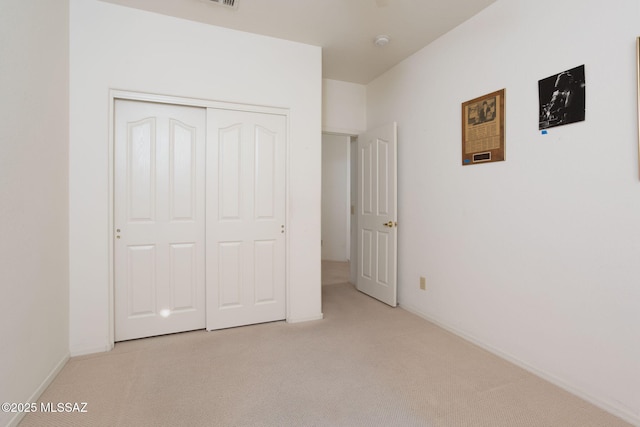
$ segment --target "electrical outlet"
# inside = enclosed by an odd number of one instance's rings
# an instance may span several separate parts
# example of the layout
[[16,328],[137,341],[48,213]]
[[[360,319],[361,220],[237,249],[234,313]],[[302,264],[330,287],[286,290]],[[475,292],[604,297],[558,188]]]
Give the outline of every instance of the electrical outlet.
[[426,290],[426,278],[422,276],[420,278],[420,289],[422,290]]

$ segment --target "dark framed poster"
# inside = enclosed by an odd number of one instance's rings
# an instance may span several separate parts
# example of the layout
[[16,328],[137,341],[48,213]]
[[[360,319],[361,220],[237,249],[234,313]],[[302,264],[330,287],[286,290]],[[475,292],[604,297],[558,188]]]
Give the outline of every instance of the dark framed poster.
[[585,67],[582,65],[572,69],[553,75],[539,81],[538,85],[539,93],[539,130],[560,126],[585,120],[585,93],[586,89],[585,76]]
[[462,104],[462,165],[493,162],[505,160],[505,88],[471,100]]

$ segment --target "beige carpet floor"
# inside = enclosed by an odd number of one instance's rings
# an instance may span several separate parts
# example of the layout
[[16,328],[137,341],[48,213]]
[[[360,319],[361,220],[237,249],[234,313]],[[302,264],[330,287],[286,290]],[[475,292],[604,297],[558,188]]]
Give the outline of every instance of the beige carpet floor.
[[349,262],[329,261],[322,261],[322,284],[325,285],[344,283],[349,281]]
[[111,352],[72,358],[41,398],[42,402],[87,402],[87,413],[27,414],[21,426],[336,426],[519,427],[613,427],[630,425],[592,405],[400,308],[391,308],[358,292],[352,285],[344,282],[322,286],[324,320],[295,324],[279,322],[212,332],[198,331],[120,343]]

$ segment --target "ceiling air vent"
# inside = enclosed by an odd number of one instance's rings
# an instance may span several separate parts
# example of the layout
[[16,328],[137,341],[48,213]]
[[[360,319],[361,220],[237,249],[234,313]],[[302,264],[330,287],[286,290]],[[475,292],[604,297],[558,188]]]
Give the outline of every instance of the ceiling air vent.
[[208,0],[212,3],[218,4],[225,7],[237,9],[238,4],[238,0]]

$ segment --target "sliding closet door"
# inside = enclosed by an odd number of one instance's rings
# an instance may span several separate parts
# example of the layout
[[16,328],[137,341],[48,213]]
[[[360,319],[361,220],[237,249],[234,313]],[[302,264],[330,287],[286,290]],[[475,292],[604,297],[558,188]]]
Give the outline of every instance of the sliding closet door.
[[115,171],[114,194],[115,308],[115,337],[116,341],[205,328],[205,145],[206,109],[173,105],[133,101],[117,100],[115,104]]
[[208,109],[207,122],[207,152],[206,201],[207,315],[207,329],[211,330],[285,319],[285,195],[286,117],[281,115],[218,109]]

